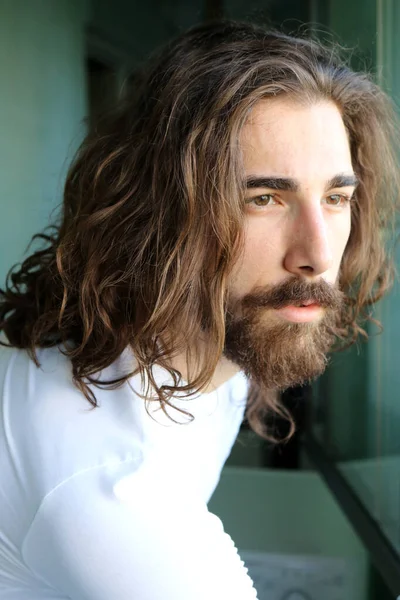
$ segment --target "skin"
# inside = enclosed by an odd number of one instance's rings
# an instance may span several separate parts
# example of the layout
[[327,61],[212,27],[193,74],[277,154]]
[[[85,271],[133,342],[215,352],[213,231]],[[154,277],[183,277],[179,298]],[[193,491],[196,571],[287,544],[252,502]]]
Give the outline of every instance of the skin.
[[354,175],[347,134],[339,110],[332,102],[322,102],[308,106],[304,106],[279,99],[258,102],[242,132],[241,144],[246,176],[290,178],[298,182],[299,188],[298,192],[280,191],[265,187],[249,189],[246,196],[245,237],[243,257],[234,268],[230,289],[233,297],[241,297],[258,286],[281,283],[291,275],[301,276],[312,282],[322,278],[332,284],[336,282],[343,254],[350,234],[351,220],[350,203],[343,198],[350,198],[354,192],[355,186],[327,188],[327,183],[338,174]]
[[[230,279],[229,292],[233,299],[241,298],[260,286],[281,284],[294,276],[317,282],[321,278],[332,285],[337,282],[341,261],[349,238],[351,225],[351,199],[357,183],[350,180],[354,176],[348,138],[340,112],[334,103],[327,101],[306,105],[280,98],[258,101],[243,129],[240,141],[246,178],[290,178],[296,182],[297,190],[278,190],[262,185],[248,189],[246,195],[244,243],[243,253],[234,268]],[[238,367],[223,357],[206,392],[214,389],[238,372]],[[290,320],[290,314],[266,308],[264,318]],[[324,309],[320,308],[312,318],[321,319]],[[343,180],[332,185],[332,179],[340,175]]]

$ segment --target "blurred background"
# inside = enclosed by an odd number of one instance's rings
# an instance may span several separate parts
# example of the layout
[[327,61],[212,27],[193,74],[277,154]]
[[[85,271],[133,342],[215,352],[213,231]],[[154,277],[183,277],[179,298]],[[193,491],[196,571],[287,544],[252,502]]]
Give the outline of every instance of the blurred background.
[[[260,439],[243,425],[209,508],[220,516],[246,562],[258,588],[260,600],[391,600],[400,595],[400,367],[399,355],[400,323],[399,291],[397,282],[392,292],[375,309],[374,316],[384,324],[384,334],[378,335],[378,328],[370,326],[371,341],[334,356],[326,372],[312,387],[288,390],[281,398],[297,419],[298,431],[290,443],[273,447]],[[0,151],[0,288],[10,267],[24,258],[30,238],[55,220],[60,205],[64,178],[70,161],[85,132],[87,122],[127,92],[133,83],[130,74],[154,49],[192,25],[221,16],[269,24],[291,34],[301,30],[315,37],[333,39],[352,49],[352,67],[369,70],[400,106],[400,0],[159,0],[0,0],[0,120],[1,124]],[[285,435],[285,423],[274,422],[275,429]]]

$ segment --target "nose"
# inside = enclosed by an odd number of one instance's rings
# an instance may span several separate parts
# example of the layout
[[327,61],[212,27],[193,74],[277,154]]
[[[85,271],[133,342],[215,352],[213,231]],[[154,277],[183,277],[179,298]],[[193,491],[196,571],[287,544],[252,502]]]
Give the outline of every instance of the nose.
[[296,275],[311,277],[318,276],[327,271],[333,266],[333,259],[332,250],[328,234],[328,228],[320,205],[318,208],[304,208],[300,211],[294,222],[294,227],[290,233],[290,237],[284,260],[284,266],[286,270]]

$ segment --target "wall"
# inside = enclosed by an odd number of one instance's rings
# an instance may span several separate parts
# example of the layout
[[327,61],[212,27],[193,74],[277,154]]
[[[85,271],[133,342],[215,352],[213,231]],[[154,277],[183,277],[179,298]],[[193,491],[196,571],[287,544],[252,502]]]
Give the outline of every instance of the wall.
[[249,20],[258,23],[264,23],[270,26],[275,27],[289,33],[295,32],[302,23],[309,21],[309,0],[286,0],[283,2],[280,0],[252,0],[250,3],[243,0],[225,0],[224,4],[226,16],[230,18],[241,20]]
[[201,21],[203,14],[203,0],[174,0],[167,2],[160,0],[148,0],[145,4],[129,0],[90,0],[88,19],[89,29],[105,41],[112,47],[118,48],[125,57],[127,62],[134,66],[146,58],[158,47],[187,28]]
[[32,235],[43,228],[47,224],[50,211],[60,202],[62,182],[68,160],[80,139],[82,129],[81,122],[86,110],[84,63],[82,59],[84,52],[83,22],[85,18],[85,3],[77,0],[35,0],[28,2],[21,0],[3,0],[1,7],[0,30],[0,77],[2,82],[0,100],[1,127],[0,148],[0,196],[1,200],[0,241],[0,282],[2,287],[8,267],[20,260]]
[[[366,600],[367,592],[368,554],[317,473],[233,467],[225,467],[219,484],[209,504],[210,510],[222,519],[225,531],[232,537],[241,554],[250,551],[276,554],[341,558],[345,560],[354,578],[354,586],[353,593],[345,597],[340,595],[341,600]],[[276,597],[272,591],[268,598]]]

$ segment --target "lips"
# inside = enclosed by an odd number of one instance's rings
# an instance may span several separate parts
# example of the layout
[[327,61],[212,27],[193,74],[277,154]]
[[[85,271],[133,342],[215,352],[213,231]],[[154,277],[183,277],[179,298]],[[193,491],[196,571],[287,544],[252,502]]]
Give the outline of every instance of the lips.
[[298,305],[300,307],[304,307],[312,305],[319,305],[318,303],[313,300],[307,300]]
[[276,310],[276,314],[277,314],[282,318],[288,321],[296,323],[303,323],[310,322],[315,320],[319,320],[322,316],[322,309],[320,305],[316,303],[311,301],[304,306],[292,305],[287,306],[280,309]]

